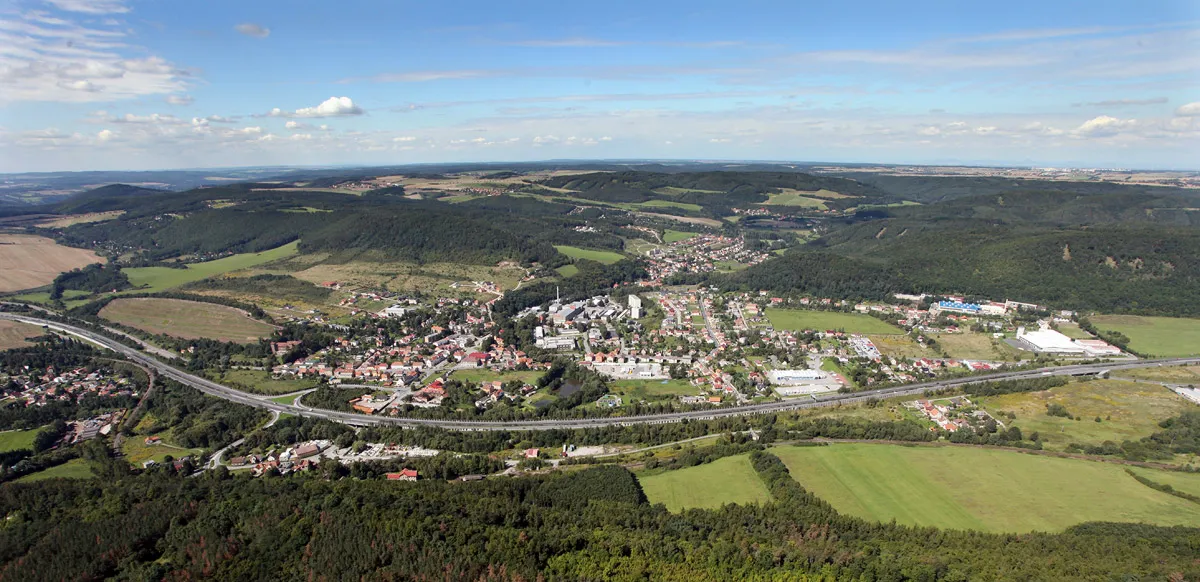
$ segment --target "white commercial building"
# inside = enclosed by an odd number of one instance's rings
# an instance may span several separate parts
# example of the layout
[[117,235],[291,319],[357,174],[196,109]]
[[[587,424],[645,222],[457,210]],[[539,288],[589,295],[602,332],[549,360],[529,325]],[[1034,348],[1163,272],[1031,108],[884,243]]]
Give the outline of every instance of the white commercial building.
[[630,311],[630,319],[639,319],[642,315],[642,301],[637,295],[631,294],[628,298],[628,303]]
[[1030,332],[1020,327],[1017,333],[1016,339],[1033,351],[1040,353],[1090,357],[1116,356],[1121,354],[1120,349],[1100,340],[1074,340],[1059,332],[1051,329],[1045,328]]

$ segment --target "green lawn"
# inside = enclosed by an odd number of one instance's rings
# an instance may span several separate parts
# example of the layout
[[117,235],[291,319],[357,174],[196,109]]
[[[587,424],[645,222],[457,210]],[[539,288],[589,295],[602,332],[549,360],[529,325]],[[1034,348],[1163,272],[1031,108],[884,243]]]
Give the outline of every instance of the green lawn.
[[573,264],[569,264],[558,267],[554,270],[564,277],[569,277],[573,276],[579,272],[578,267]]
[[295,395],[289,395],[287,396],[281,396],[275,397],[268,399],[273,402],[286,405],[292,405],[295,399]]
[[902,330],[896,326],[870,316],[856,313],[828,312],[791,309],[767,308],[764,313],[775,329],[800,331],[809,329],[822,331],[841,329],[848,333],[877,334],[903,334]]
[[[1136,440],[1161,430],[1157,423],[1196,407],[1187,400],[1166,388],[1157,384],[1109,380],[1094,380],[1086,382],[1076,382],[1044,391],[1002,395],[979,399],[980,404],[994,415],[1004,412],[1015,413],[1016,419],[1010,423],[1020,428],[1026,436],[1036,430],[1047,449],[1061,450],[1072,442],[1098,445],[1107,440],[1117,442]],[[1082,417],[1078,421],[1045,414],[1047,405],[1053,403],[1061,404],[1074,416]],[[1102,420],[1098,423],[1094,420],[1097,416]]]
[[22,449],[28,449],[32,450],[32,444],[35,436],[40,429],[35,429],[16,431],[8,431],[0,432],[0,452],[4,452]]
[[766,487],[751,466],[748,455],[740,455],[718,459],[711,463],[683,469],[669,471],[638,478],[650,503],[663,503],[672,512],[693,508],[718,508],[727,503],[745,504],[770,501],[770,495]]
[[153,460],[160,463],[164,462],[166,457],[170,456],[174,459],[180,459],[184,457],[198,455],[204,451],[200,449],[190,449],[179,447],[165,443],[150,445],[145,444],[145,435],[134,435],[124,440],[120,448],[125,460],[139,469],[146,460]]
[[1115,315],[1098,315],[1090,318],[1095,327],[1103,331],[1118,331],[1131,339],[1129,348],[1140,353],[1163,357],[1174,357],[1195,355],[1200,354],[1200,319]]
[[165,290],[220,274],[256,266],[298,254],[298,241],[269,250],[256,253],[244,253],[212,261],[191,264],[185,269],[176,269],[164,267],[144,267],[123,269],[134,289],[123,293],[151,293]]
[[318,381],[313,378],[277,380],[272,379],[269,372],[253,370],[228,370],[223,375],[207,374],[214,381],[257,394],[271,395],[292,393],[317,387]]
[[451,375],[451,379],[457,380],[470,383],[477,383],[487,381],[500,381],[505,382],[516,380],[532,384],[536,382],[538,378],[544,374],[544,371],[507,371],[499,372],[484,368],[466,369],[453,371]]
[[587,249],[564,245],[555,245],[555,248],[561,253],[573,259],[584,259],[596,261],[605,264],[612,264],[626,258],[617,252]]
[[697,235],[697,233],[667,229],[664,233],[663,237],[664,243],[671,243],[689,239]]
[[1200,497],[1200,474],[1168,471],[1161,471],[1139,468],[1132,468],[1135,473],[1156,483],[1164,485],[1168,485],[1179,491]]
[[87,462],[79,458],[70,460],[66,463],[24,476],[16,480],[16,482],[34,482],[54,478],[86,479],[94,476],[90,467]]
[[[1162,525],[1200,526],[1200,505],[1146,487],[1125,473],[1122,466],[1097,462],[1032,455],[974,447],[942,447],[863,444],[838,444],[825,447],[782,447],[773,449],[800,483],[844,513],[879,521],[895,520],[902,524],[999,532],[1060,531],[1072,525],[1089,521],[1141,522]],[[1163,472],[1146,470],[1148,479],[1158,479]]]

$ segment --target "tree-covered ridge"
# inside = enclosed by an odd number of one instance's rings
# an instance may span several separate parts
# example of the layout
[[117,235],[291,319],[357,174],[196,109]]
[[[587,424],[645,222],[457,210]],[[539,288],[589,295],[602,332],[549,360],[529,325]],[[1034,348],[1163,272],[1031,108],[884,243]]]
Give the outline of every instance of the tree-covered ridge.
[[[547,179],[541,183],[549,187],[577,191],[580,197],[613,202],[644,202],[658,197],[653,190],[667,187],[693,191],[671,199],[693,203],[747,204],[767,201],[767,194],[784,189],[806,191],[829,190],[849,196],[880,198],[884,196],[883,192],[871,186],[848,179],[812,175],[796,172],[753,172],[717,171],[682,173],[663,173],[639,171],[626,171],[563,176]],[[713,201],[713,192],[725,194]]]

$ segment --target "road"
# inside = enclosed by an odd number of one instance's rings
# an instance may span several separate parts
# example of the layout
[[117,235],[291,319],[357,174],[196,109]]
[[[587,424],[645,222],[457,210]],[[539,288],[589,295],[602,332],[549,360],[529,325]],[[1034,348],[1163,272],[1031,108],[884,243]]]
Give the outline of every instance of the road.
[[1101,372],[1171,365],[1200,365],[1200,357],[1145,360],[1121,363],[1080,364],[933,381],[865,391],[851,394],[828,394],[809,399],[800,399],[700,410],[625,417],[512,421],[481,421],[384,417],[316,409],[273,402],[260,396],[233,389],[187,373],[130,347],[90,331],[70,325],[12,313],[0,313],[0,318],[48,327],[120,353],[131,360],[157,369],[160,375],[197,389],[207,394],[244,405],[300,416],[322,418],[354,426],[383,425],[407,427],[437,427],[454,430],[546,430],[675,423],[685,420],[708,420],[725,417],[773,413],[782,411],[835,406],[874,399],[916,395],[988,381],[1024,379],[1054,376],[1093,375]]

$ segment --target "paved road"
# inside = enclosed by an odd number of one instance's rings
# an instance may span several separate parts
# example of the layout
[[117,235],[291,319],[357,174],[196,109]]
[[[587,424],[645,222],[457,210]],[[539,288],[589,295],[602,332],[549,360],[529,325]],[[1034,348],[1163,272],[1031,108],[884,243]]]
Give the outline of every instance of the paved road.
[[75,326],[12,313],[0,313],[0,318],[41,325],[73,335],[122,354],[134,361],[157,369],[161,375],[214,396],[249,406],[301,416],[323,418],[355,426],[386,425],[409,427],[438,427],[455,430],[542,430],[588,428],[619,425],[652,424],[666,424],[689,420],[704,420],[745,415],[774,413],[779,411],[832,406],[898,396],[918,395],[938,390],[988,381],[1096,374],[1101,372],[1179,364],[1200,365],[1200,357],[1151,360],[1103,364],[1080,364],[934,381],[846,394],[829,394],[810,399],[799,399],[722,408],[626,417],[513,421],[478,421],[377,417],[354,413],[330,411],[276,403],[253,394],[245,393],[187,373],[116,341]]

